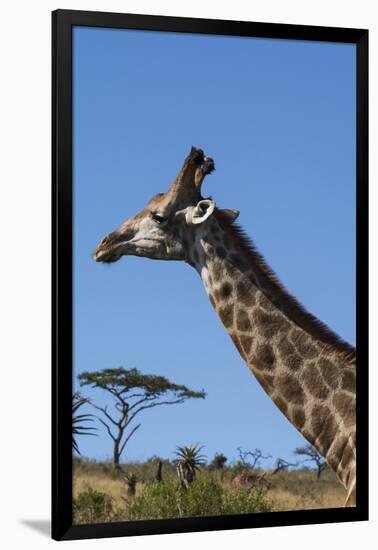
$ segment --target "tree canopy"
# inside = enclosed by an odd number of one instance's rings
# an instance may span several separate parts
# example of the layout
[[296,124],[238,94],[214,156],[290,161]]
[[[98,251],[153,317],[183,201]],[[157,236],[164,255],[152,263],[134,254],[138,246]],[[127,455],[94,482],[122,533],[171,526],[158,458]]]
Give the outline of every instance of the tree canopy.
[[98,417],[99,421],[104,425],[114,444],[113,453],[113,461],[115,465],[119,464],[120,457],[127,443],[131,437],[142,424],[137,424],[126,434],[126,430],[137,415],[144,410],[163,405],[179,404],[190,398],[205,398],[207,394],[203,391],[194,391],[183,385],[175,384],[163,376],[141,373],[137,368],[127,369],[121,367],[114,369],[105,369],[98,371],[79,373],[78,378],[81,386],[88,386],[101,389],[111,394],[115,400],[115,410],[111,414],[106,407],[98,406],[90,400],[91,405],[101,412],[104,418]]

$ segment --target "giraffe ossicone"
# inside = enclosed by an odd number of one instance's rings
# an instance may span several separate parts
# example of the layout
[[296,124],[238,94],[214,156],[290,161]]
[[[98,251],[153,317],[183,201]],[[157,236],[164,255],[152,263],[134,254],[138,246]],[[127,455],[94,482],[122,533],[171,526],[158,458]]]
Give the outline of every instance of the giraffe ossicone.
[[240,354],[263,388],[286,417],[325,458],[348,492],[346,506],[355,502],[356,464],[356,443],[355,398],[356,394],[355,349],[308,312],[283,286],[235,221],[239,211],[218,208],[212,199],[201,197],[201,186],[204,178],[214,170],[214,162],[198,148],[193,147],[166,193],[160,193],[154,196],[143,210],[130,218],[117,229],[102,239],[96,250],[94,258],[97,262],[111,263],[126,255],[132,255],[164,260],[182,260],[195,268],[200,275],[212,304]]

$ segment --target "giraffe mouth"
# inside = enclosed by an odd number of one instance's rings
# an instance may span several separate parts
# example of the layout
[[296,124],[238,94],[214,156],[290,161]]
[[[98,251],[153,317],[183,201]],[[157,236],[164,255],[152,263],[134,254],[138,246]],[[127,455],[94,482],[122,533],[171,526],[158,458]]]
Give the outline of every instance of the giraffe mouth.
[[117,261],[121,258],[122,255],[111,249],[105,250],[107,249],[97,249],[94,255],[94,260],[99,263],[113,263]]
[[118,261],[123,256],[132,255],[139,256],[154,257],[154,255],[160,257],[160,253],[162,252],[162,243],[157,239],[145,237],[141,238],[122,241],[115,244],[110,244],[106,241],[101,242],[95,252],[93,257],[96,262],[101,263],[113,263]]

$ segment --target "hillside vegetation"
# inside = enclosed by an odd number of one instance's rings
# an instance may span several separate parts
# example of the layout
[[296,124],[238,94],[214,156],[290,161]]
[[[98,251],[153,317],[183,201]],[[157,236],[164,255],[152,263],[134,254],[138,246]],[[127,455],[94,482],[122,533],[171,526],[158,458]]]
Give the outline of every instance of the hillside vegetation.
[[[273,511],[342,507],[347,493],[337,480],[335,474],[327,468],[318,480],[315,471],[304,468],[274,473],[270,470],[256,469],[249,472],[257,479],[254,483],[245,485],[234,483],[246,470],[242,464],[215,468],[205,464],[200,467],[195,479],[186,491],[180,484],[175,466],[171,461],[153,458],[143,463],[131,463],[123,464],[117,469],[109,462],[97,462],[80,459],[74,459],[73,493],[74,497],[74,523],[88,523],[176,517],[233,514]],[[156,481],[160,463],[161,481]]]

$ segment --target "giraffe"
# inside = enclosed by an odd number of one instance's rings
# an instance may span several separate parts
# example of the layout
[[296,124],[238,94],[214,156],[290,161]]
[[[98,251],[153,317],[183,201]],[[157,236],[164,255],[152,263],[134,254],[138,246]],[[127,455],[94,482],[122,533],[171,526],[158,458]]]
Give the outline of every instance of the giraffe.
[[218,208],[212,198],[202,198],[201,186],[205,177],[215,169],[214,161],[205,155],[202,149],[193,147],[166,193],[160,193],[154,196],[143,210],[130,218],[117,229],[103,238],[97,247],[94,257],[96,262],[111,263],[126,255],[142,256],[153,259],[185,261],[199,273],[211,303],[241,356],[262,387],[285,416],[321,454],[347,490],[346,507],[355,504],[356,480],[355,415],[355,349],[307,311],[285,288],[240,227],[234,223],[240,212],[235,210]]

